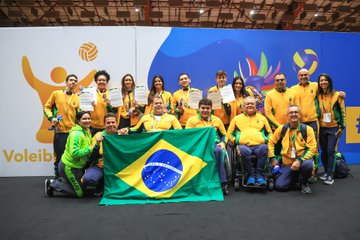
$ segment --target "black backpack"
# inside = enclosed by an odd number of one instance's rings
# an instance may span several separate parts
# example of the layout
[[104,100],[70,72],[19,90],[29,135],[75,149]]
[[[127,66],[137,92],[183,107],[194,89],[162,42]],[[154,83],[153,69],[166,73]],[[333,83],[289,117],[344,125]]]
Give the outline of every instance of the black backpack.
[[347,166],[346,160],[343,154],[339,152],[336,152],[335,157],[335,162],[336,160],[335,166],[334,177],[337,178],[345,178],[352,174],[350,174],[350,171],[348,164]]
[[[283,125],[281,132],[280,137],[276,144],[275,145],[275,155],[278,156],[281,154],[282,145],[282,141],[285,135],[287,130],[290,126],[290,125],[291,124],[287,123]],[[303,138],[306,143],[307,140],[307,134],[306,125],[302,123],[300,123],[300,131]]]

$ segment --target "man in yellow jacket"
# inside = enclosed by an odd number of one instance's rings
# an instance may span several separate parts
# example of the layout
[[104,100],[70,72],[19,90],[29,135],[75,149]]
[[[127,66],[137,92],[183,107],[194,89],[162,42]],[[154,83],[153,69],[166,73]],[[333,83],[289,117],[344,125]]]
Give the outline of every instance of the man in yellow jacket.
[[287,111],[287,115],[289,123],[278,127],[273,136],[270,137],[268,145],[269,153],[269,157],[272,162],[273,167],[279,166],[281,174],[275,179],[275,189],[282,191],[287,190],[298,182],[300,175],[301,192],[307,194],[311,193],[311,189],[308,184],[308,181],[311,176],[314,167],[313,158],[317,150],[316,140],[313,128],[300,122],[301,116],[299,106],[291,104]]
[[195,91],[199,89],[191,88],[190,86],[191,80],[188,74],[186,73],[181,73],[179,76],[179,84],[181,88],[173,94],[172,102],[171,104],[173,108],[173,112],[178,115],[178,118],[181,125],[184,128],[186,124],[186,121],[191,117],[196,115],[196,109],[191,108],[189,105],[189,95],[190,91]]
[[223,157],[223,150],[226,150],[226,145],[227,141],[226,132],[224,125],[221,120],[217,117],[211,114],[212,108],[212,100],[204,98],[199,101],[198,108],[198,114],[194,116],[189,118],[186,123],[186,128],[192,128],[213,127],[216,131],[217,135],[215,141],[215,148],[214,150],[219,178],[221,183],[222,189],[224,196],[229,194],[226,175],[224,165],[222,161]]
[[295,91],[286,87],[286,82],[287,82],[285,74],[281,73],[277,73],[274,78],[275,85],[275,89],[272,90],[266,94],[265,101],[265,107],[264,105],[265,114],[273,130],[277,129],[281,125],[287,123],[286,112],[287,108],[288,110],[289,105],[294,104],[299,105],[299,101]]
[[[230,141],[236,145],[238,145],[244,165],[246,171],[248,175],[247,185],[251,186],[256,184],[260,186],[266,186],[266,181],[264,175],[264,169],[267,161],[268,151],[267,142],[272,132],[271,128],[267,120],[264,116],[257,112],[256,107],[256,98],[249,96],[244,99],[244,112],[234,118],[231,122],[227,132],[227,135]],[[251,158],[253,152],[257,157],[257,163],[254,168]]]
[[[214,115],[220,118],[226,128],[227,128],[230,122],[231,108],[231,106],[227,103],[222,103],[221,105],[221,109],[215,109],[214,111]],[[225,87],[227,79],[227,75],[225,71],[221,70],[218,70],[216,74],[216,79],[217,85],[212,87],[208,90],[208,93],[221,91],[222,88]]]

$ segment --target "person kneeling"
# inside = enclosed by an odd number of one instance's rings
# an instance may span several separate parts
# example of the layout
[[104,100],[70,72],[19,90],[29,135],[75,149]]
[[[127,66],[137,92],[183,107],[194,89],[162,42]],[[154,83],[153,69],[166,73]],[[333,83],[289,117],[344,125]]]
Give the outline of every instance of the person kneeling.
[[[281,174],[275,178],[275,189],[282,191],[288,190],[300,180],[301,189],[302,193],[308,194],[311,193],[311,189],[308,184],[308,180],[312,176],[312,172],[314,167],[313,158],[317,150],[315,135],[313,129],[309,126],[305,125],[300,122],[300,108],[296,105],[290,105],[287,112],[289,123],[281,126],[277,128],[272,137],[270,137],[268,145],[269,151],[269,157],[272,162],[272,167],[280,166],[280,170]],[[279,155],[279,159],[276,159],[276,155]]]
[[45,179],[45,193],[52,198],[54,191],[63,193],[67,195],[78,197],[84,197],[84,188],[81,180],[83,176],[85,167],[88,157],[93,151],[96,145],[99,145],[103,138],[102,135],[98,136],[95,144],[91,144],[91,134],[89,128],[90,128],[91,120],[90,113],[82,111],[76,114],[76,118],[77,124],[71,129],[66,143],[65,150],[61,158],[59,165],[59,170],[60,178],[54,180],[50,179]]

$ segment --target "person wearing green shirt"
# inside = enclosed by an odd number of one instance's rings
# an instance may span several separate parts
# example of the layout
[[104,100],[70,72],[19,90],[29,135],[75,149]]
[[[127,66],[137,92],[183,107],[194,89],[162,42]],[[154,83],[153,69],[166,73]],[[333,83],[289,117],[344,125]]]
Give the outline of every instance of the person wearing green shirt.
[[98,148],[104,136],[99,135],[95,144],[92,143],[91,133],[89,129],[91,124],[91,117],[89,112],[80,111],[76,115],[76,125],[70,130],[63,155],[59,164],[59,170],[60,178],[55,180],[51,179],[45,179],[45,193],[50,197],[54,196],[54,191],[77,197],[83,197],[84,193],[83,187],[81,181],[81,179],[84,173],[84,168],[89,157],[96,145]]

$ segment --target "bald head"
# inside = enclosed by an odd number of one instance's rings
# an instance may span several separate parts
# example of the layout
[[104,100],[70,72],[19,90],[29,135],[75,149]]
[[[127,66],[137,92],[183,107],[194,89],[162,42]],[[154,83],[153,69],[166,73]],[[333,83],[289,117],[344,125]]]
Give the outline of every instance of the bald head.
[[298,78],[300,82],[301,85],[305,86],[309,80],[310,78],[309,71],[307,69],[303,68],[299,70],[298,73]]

